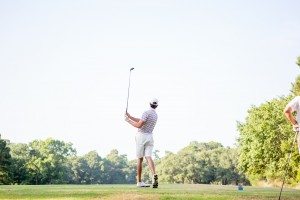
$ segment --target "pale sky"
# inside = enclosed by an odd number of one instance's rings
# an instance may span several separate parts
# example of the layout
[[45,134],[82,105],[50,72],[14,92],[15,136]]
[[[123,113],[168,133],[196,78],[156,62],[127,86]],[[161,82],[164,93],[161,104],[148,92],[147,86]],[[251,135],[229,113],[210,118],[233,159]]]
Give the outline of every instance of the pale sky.
[[176,152],[193,141],[205,142],[212,141],[220,142],[225,146],[234,146],[237,137],[236,122],[244,120],[251,105],[258,105],[278,96],[287,95],[295,78],[299,73],[299,69],[295,63],[296,57],[300,55],[300,2],[296,0],[253,1],[155,0],[144,1],[140,0],[80,1],[71,0],[43,1],[8,1],[0,0],[0,132],[2,136],[16,143],[27,143],[35,139],[45,139],[50,137],[72,143],[80,155],[96,150],[103,158],[113,149],[118,149],[120,154],[127,154],[129,159],[135,158],[135,146],[134,137],[136,130],[124,121],[129,73],[129,69],[133,66],[129,104],[129,113],[138,118],[148,107],[148,101],[154,97],[159,98],[158,122],[154,131],[155,147],[163,157],[165,150]]

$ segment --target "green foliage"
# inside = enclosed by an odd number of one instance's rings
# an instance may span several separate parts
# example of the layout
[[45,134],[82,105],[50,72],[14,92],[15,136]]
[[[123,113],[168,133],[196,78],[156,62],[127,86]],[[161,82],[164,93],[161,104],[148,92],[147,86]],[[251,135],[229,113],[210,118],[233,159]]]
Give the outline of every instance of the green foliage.
[[73,148],[71,143],[66,143],[62,141],[56,140],[50,138],[45,140],[35,140],[29,144],[29,159],[27,162],[27,167],[29,171],[31,179],[29,183],[36,184],[46,184],[63,183],[64,177],[67,171],[67,166],[66,162],[68,157],[75,155],[75,149]]
[[299,57],[297,57],[296,63],[300,68],[300,55]]
[[[239,169],[247,175],[247,176],[253,183],[259,180],[263,180],[272,181],[280,179],[283,175],[286,163],[286,160],[289,152],[292,147],[291,145],[295,134],[292,130],[290,125],[284,117],[283,110],[287,103],[291,100],[291,96],[287,97],[282,97],[274,99],[268,102],[264,103],[257,107],[253,106],[248,110],[248,114],[244,123],[238,123],[238,129],[240,133],[240,136],[238,140],[240,153],[239,158]],[[293,148],[293,152],[291,162],[291,170],[289,170],[288,178],[292,181],[300,181],[296,176],[299,171],[299,165],[300,157],[296,148]]]
[[20,144],[15,144],[11,143],[9,146],[11,150],[10,152],[11,154],[12,160],[10,168],[10,172],[11,182],[13,184],[26,184],[30,182],[28,180],[30,179],[29,174],[29,170],[27,167],[27,162],[29,161],[30,157],[29,150],[29,146],[26,144],[18,143]]
[[82,184],[98,184],[102,183],[104,178],[103,165],[103,161],[96,151],[92,151],[81,157],[73,157],[69,160],[69,164],[71,169],[70,176],[71,183]]
[[[136,164],[136,160],[132,160],[128,162],[128,166],[124,169],[124,172],[126,176],[126,183],[136,183],[136,168],[137,168]],[[145,169],[143,172],[145,173]]]
[[[10,153],[12,161],[8,172],[9,180],[4,184],[46,184],[61,183],[84,184],[99,184],[110,183],[108,184],[132,183],[136,183],[136,160],[128,161],[126,154],[121,156],[116,149],[112,150],[105,158],[101,158],[96,151],[92,151],[82,156],[77,156],[71,144],[49,138],[45,140],[35,140],[27,144],[10,144]],[[234,184],[238,181],[245,182],[237,172],[236,167],[237,158],[235,149],[225,148],[219,143],[212,142],[208,143],[203,143],[193,142],[176,154],[167,152],[165,157],[159,158],[157,150],[155,153],[155,161],[160,182],[189,183],[203,183]],[[143,180],[151,182],[152,177],[149,168],[144,161],[143,176]]]
[[299,74],[296,78],[294,83],[292,83],[292,90],[291,91],[295,96],[299,96],[300,94],[300,76]]
[[180,151],[177,154],[169,153],[163,158],[157,168],[158,173],[161,181],[169,183],[201,183],[232,184],[236,184],[240,182],[247,184],[247,182],[244,177],[239,174],[236,167],[237,165],[237,154],[235,149],[227,148],[223,147],[220,143],[213,142],[205,143],[192,142],[191,144]]
[[0,139],[0,185],[9,183],[9,178],[10,180],[9,174],[9,170],[11,163],[11,159],[10,150],[8,146],[7,145],[6,141],[2,139]]
[[[294,83],[292,83],[292,88],[291,92],[296,96],[299,96],[300,94],[300,76],[299,74],[296,78]],[[300,55],[299,57],[297,57],[296,63],[300,68]]]
[[114,149],[106,156],[105,168],[108,173],[108,174],[106,182],[111,184],[118,183],[125,183],[126,181],[126,175],[125,173],[128,166],[128,162],[127,157],[126,155],[119,155],[118,151],[115,149]]

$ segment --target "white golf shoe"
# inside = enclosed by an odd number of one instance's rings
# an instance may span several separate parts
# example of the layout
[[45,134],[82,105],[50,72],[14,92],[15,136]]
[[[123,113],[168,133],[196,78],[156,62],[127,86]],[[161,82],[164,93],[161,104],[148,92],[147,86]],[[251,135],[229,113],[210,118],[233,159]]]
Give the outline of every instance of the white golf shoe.
[[143,182],[137,182],[137,187],[150,187],[150,184],[147,184]]

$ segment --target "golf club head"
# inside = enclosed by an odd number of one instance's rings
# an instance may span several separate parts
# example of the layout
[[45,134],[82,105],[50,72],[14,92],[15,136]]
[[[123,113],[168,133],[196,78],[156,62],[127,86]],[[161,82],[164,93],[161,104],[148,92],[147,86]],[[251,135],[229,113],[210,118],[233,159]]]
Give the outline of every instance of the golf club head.
[[135,68],[131,68],[130,71],[131,71]]

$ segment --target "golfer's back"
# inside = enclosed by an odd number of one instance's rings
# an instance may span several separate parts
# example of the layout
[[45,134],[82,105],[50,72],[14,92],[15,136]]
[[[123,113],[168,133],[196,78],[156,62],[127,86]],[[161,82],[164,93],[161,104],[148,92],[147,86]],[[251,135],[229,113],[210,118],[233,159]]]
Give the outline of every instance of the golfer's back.
[[140,128],[139,129],[138,131],[145,134],[152,134],[157,121],[157,114],[155,110],[156,109],[151,109],[149,110],[144,112],[141,118],[142,121],[144,121],[144,125]]

